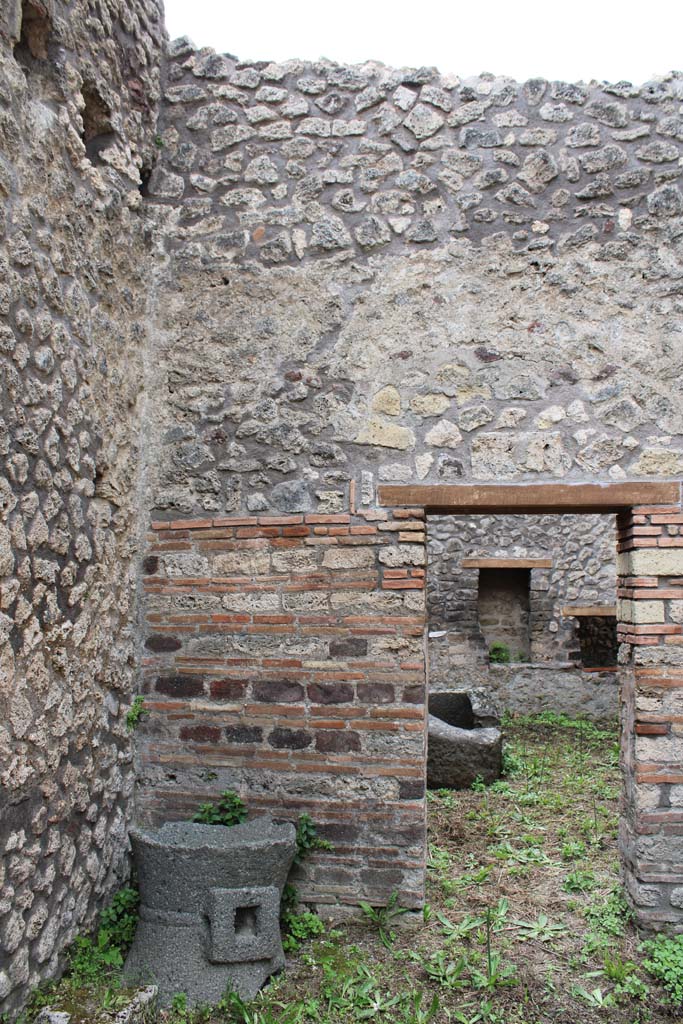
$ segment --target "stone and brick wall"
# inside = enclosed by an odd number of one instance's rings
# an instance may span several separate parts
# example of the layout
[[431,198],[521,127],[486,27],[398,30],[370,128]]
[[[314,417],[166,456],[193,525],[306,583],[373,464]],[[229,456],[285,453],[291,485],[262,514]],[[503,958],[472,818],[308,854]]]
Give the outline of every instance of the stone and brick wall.
[[5,0],[0,5],[0,953],[0,1016],[21,1007],[31,987],[58,971],[64,946],[92,923],[95,913],[128,872],[127,828],[132,816],[133,756],[124,716],[135,688],[136,503],[142,363],[148,289],[139,171],[151,158],[163,36],[160,6],[156,2]]
[[[445,689],[476,684],[489,688],[503,707],[523,713],[550,709],[602,719],[616,716],[618,704],[616,673],[582,671],[582,620],[565,612],[571,606],[615,605],[616,598],[616,555],[614,515],[503,515],[430,517],[428,527],[427,601],[430,634],[429,647],[431,689]],[[533,665],[488,666],[488,648],[479,619],[479,569],[465,564],[472,559],[550,560],[550,567],[529,568],[529,648],[527,660]],[[595,620],[605,630],[606,619]],[[595,670],[601,666],[592,662],[586,666]],[[615,667],[615,658],[602,666]]]
[[148,822],[191,817],[199,802],[228,787],[238,789],[253,812],[266,810],[285,820],[307,811],[335,848],[310,861],[299,884],[302,898],[317,904],[380,901],[397,889],[404,905],[419,906],[423,898],[424,843],[424,513],[378,510],[371,513],[207,518],[153,523],[144,564],[147,601],[145,653],[143,663],[145,701],[151,715],[139,732],[143,763],[139,812]]
[[[428,534],[428,576],[427,589],[430,629],[438,631],[445,629],[459,639],[469,660],[482,652],[477,621],[478,569],[463,566],[463,560],[473,558],[548,559],[552,566],[530,569],[530,643],[529,660],[536,662],[559,662],[574,658],[578,649],[576,620],[562,613],[563,608],[573,605],[615,605],[616,553],[613,515],[508,516],[448,516],[430,518]],[[467,646],[468,635],[474,641]]]
[[[392,71],[377,65],[243,63],[178,42],[164,66],[161,124],[157,127],[163,37],[160,4],[116,0],[10,0],[0,10],[0,345],[3,350],[0,439],[0,818],[1,826],[0,997],[14,1010],[34,983],[57,970],[61,951],[124,873],[133,770],[124,712],[139,681],[151,709],[139,738],[140,816],[181,816],[225,787],[236,787],[253,804],[292,818],[307,809],[336,846],[311,866],[301,886],[312,902],[386,899],[396,888],[414,906],[421,898],[424,861],[424,520],[410,509],[378,509],[377,483],[658,479],[683,476],[680,316],[683,309],[680,74],[636,87],[441,77],[431,69]],[[645,920],[672,920],[680,896],[676,695],[680,670],[678,597],[640,598],[631,583],[621,619],[625,661],[625,763],[630,775],[623,844]],[[628,580],[665,578],[665,593],[677,589],[676,522],[650,521],[620,572]],[[630,713],[660,716],[658,735],[633,732]]]
[[[377,698],[362,710],[356,681],[343,678],[342,729],[360,749],[321,755],[313,722],[321,660],[362,674],[376,653],[337,659],[325,646],[326,615],[340,607],[335,572],[299,538],[307,572],[323,576],[305,599],[323,605],[323,623],[302,623],[288,585],[300,586],[265,553],[283,535],[216,538],[234,546],[223,564],[237,591],[198,533],[221,521],[276,518],[318,516],[353,516],[348,527],[374,521],[378,484],[636,480],[676,477],[683,473],[680,332],[683,218],[679,74],[639,87],[531,82],[523,86],[486,75],[467,83],[429,69],[394,71],[375,65],[242,63],[180,41],[172,45],[166,71],[158,159],[148,185],[147,212],[157,245],[147,381],[145,499],[149,523],[190,523],[177,551],[158,556],[162,576],[198,581],[171,593],[172,584],[148,581],[142,608],[146,638],[168,631],[178,649],[145,653],[145,683],[154,702],[140,745],[140,806],[146,816],[179,815],[229,785],[293,818],[312,796],[301,792],[302,764],[322,772],[310,813],[327,827],[341,819],[355,757],[354,826],[378,810],[373,763],[412,771],[417,779],[424,738],[422,717],[381,741],[359,723],[391,718],[405,706],[395,679],[372,681],[395,687],[390,705]],[[576,599],[594,602],[608,576],[593,560],[592,524],[583,519],[566,560],[582,564]],[[365,599],[397,606],[425,566],[405,550],[388,569],[398,572],[390,592],[373,582]],[[550,605],[540,657],[551,657],[557,604],[572,603],[549,573],[531,598]],[[306,882],[309,898],[350,900],[360,862],[340,844],[345,881],[323,893],[315,877]],[[404,888],[416,899],[420,886],[414,831],[396,832],[392,854],[411,874]],[[379,874],[380,857],[363,880],[379,902],[397,886]],[[261,706],[267,682],[287,683],[292,700]],[[293,615],[293,621],[213,621],[206,615]],[[276,649],[295,660],[291,676],[263,663]],[[172,678],[195,690],[175,699],[154,689]],[[424,683],[424,654],[411,647],[411,671]],[[249,607],[254,584],[270,593],[263,608]],[[336,619],[341,645],[354,637],[351,622]],[[171,616],[203,616],[175,633]],[[225,703],[210,688],[217,677],[229,687]],[[255,660],[228,674],[228,658]],[[301,750],[276,746],[294,732]],[[201,659],[195,673],[181,669],[187,657]]]

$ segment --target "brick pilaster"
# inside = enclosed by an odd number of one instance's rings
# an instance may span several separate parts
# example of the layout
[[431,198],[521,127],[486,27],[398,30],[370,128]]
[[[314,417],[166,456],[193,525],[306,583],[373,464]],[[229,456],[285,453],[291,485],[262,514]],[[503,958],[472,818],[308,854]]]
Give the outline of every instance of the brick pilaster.
[[395,509],[352,514],[196,519],[152,523],[145,560],[146,636],[143,662],[145,706],[151,712],[139,734],[142,785],[138,809],[147,822],[183,818],[227,787],[237,789],[254,812],[268,811],[286,820],[308,812],[335,848],[312,859],[299,885],[303,898],[313,902],[382,902],[398,889],[403,905],[419,905],[424,897],[425,673],[424,642],[425,525],[422,511]]
[[627,888],[641,926],[683,931],[683,514],[680,507],[640,506],[618,518],[618,627],[622,668],[622,761],[625,778],[625,804],[621,822],[620,839]]

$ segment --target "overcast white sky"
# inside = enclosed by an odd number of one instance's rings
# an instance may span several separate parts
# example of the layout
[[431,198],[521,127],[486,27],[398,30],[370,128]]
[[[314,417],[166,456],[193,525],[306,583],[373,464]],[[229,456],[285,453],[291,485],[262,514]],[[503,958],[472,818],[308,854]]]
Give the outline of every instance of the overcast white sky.
[[170,38],[186,34],[198,45],[233,54],[241,59],[280,60],[297,57],[314,60],[323,56],[342,63],[356,63],[373,58],[393,67],[430,65],[466,77],[485,71],[512,76],[520,81],[534,76],[567,80],[629,80],[638,84],[674,69],[683,70],[683,0],[505,0],[452,0],[445,2],[410,0],[245,0],[165,0]]

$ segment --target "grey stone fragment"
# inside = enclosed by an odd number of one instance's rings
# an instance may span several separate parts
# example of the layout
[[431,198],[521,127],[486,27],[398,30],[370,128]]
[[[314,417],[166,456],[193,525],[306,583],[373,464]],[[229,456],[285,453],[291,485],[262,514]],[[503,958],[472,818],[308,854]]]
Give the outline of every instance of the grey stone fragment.
[[547,81],[537,78],[526,81],[523,90],[529,105],[534,106],[538,105],[543,97],[547,88]]
[[656,217],[667,217],[680,216],[683,212],[683,196],[679,188],[674,185],[666,185],[651,193],[647,198],[647,204],[649,212]]
[[305,480],[298,481],[285,481],[275,486],[272,491],[272,498],[275,508],[284,513],[290,513],[311,511],[312,502],[309,490]]
[[512,182],[496,193],[496,199],[502,202],[508,202],[518,206],[523,206],[534,207],[536,202],[532,195],[526,189],[516,182]]
[[455,109],[448,119],[448,123],[451,127],[455,127],[468,124],[481,119],[490,105],[490,101],[480,101],[467,103]]
[[433,135],[444,125],[444,118],[433,109],[422,102],[418,102],[412,109],[404,121],[405,127],[414,134],[416,138],[423,139]]
[[341,219],[331,216],[321,218],[313,224],[311,235],[311,248],[319,250],[328,251],[343,248],[351,243],[351,239]]
[[217,78],[228,77],[232,67],[231,63],[225,56],[211,52],[196,60],[192,69],[193,73],[196,77],[209,78]]
[[615,187],[619,189],[627,189],[641,187],[648,179],[651,173],[647,168],[640,170],[628,171],[617,176],[614,180]]
[[675,144],[658,141],[654,141],[644,146],[638,147],[635,152],[638,159],[648,162],[657,163],[663,163],[677,160],[681,154],[681,150]]
[[185,184],[183,177],[169,172],[160,167],[156,167],[148,183],[148,194],[151,196],[165,199],[178,198],[183,195]]
[[560,123],[572,120],[574,116],[573,112],[567,108],[565,104],[561,103],[557,104],[545,103],[539,110],[539,115],[543,120],[551,122]]
[[132,1001],[114,1017],[114,1024],[142,1024],[149,1019],[149,1014],[157,1000],[158,996],[158,988],[154,985],[150,985],[136,993]]
[[363,220],[358,226],[355,231],[356,238],[359,244],[363,248],[372,248],[387,244],[391,239],[391,233],[386,223],[380,218],[374,215],[370,215]]
[[66,1012],[53,1010],[46,1006],[35,1019],[35,1024],[70,1024],[71,1019],[71,1015]]
[[503,144],[501,133],[496,129],[487,129],[470,127],[462,128],[460,135],[460,146],[467,148],[474,146],[478,146],[482,148],[494,148]]
[[599,122],[614,128],[624,128],[628,122],[628,113],[627,109],[623,104],[607,101],[594,100],[585,106],[585,113],[594,118]]
[[602,149],[581,155],[579,159],[582,169],[588,173],[606,172],[627,163],[628,158],[627,154],[623,148],[612,144],[609,144]]
[[194,43],[186,36],[182,36],[168,43],[167,48],[167,55],[172,59],[176,59],[191,53],[195,52],[196,48]]
[[479,777],[487,784],[500,777],[502,758],[502,737],[499,727],[499,720],[494,708],[477,692],[447,691],[429,696],[427,782],[429,788],[467,788]]
[[425,103],[435,106],[446,112],[451,112],[453,104],[452,98],[446,90],[430,85],[426,85],[422,90],[420,94],[420,100]]
[[527,156],[517,177],[525,183],[532,192],[538,193],[544,190],[551,180],[557,177],[559,172],[557,165],[553,157],[544,150]]
[[565,139],[565,144],[572,148],[590,147],[599,145],[601,141],[601,137],[600,128],[596,125],[587,122],[583,122],[572,127],[569,131]]
[[608,175],[604,174],[598,174],[595,179],[578,192],[575,193],[576,198],[583,200],[612,195],[614,190],[612,183]]
[[551,90],[551,95],[553,99],[557,99],[568,103],[581,105],[585,103],[588,97],[588,92],[586,88],[576,84],[556,81],[552,83]]
[[264,817],[234,827],[214,826],[184,822],[168,823],[158,830],[131,830],[131,843],[140,886],[141,902],[139,926],[125,965],[125,975],[132,979],[153,979],[158,986],[160,1003],[167,1006],[176,992],[186,992],[189,1005],[218,1002],[228,984],[244,998],[253,998],[269,976],[285,964],[279,928],[279,900],[295,851],[295,828],[287,823],[279,825]]
[[557,130],[549,128],[543,128],[538,127],[524,130],[520,135],[518,141],[520,146],[546,146],[554,144],[557,139]]
[[409,229],[406,236],[409,241],[417,243],[427,243],[436,241],[438,236],[433,222],[428,218],[421,218]]

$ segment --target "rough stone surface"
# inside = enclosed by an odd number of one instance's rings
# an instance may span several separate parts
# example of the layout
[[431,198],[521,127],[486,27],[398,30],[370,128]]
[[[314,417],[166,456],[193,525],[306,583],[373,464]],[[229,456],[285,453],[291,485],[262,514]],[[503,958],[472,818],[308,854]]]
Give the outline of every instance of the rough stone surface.
[[131,830],[133,856],[140,888],[140,922],[124,968],[127,976],[133,979],[152,978],[158,987],[160,1004],[168,1006],[177,992],[186,992],[189,1005],[216,1003],[229,985],[243,998],[252,999],[270,975],[284,966],[279,920],[281,894],[296,850],[295,827],[262,818],[231,827],[196,824],[188,822],[170,823],[155,832]]
[[152,166],[164,31],[160,3],[122,0],[34,3],[6,0],[0,5],[0,765],[0,921],[2,1012],[15,1013],[32,987],[60,970],[63,948],[94,921],[95,915],[128,874],[126,829],[131,818],[134,781],[132,743],[124,719],[135,689],[135,554],[139,517],[140,417],[144,339],[150,283],[149,244],[142,211],[141,176]]
[[466,691],[446,691],[429,697],[427,773],[427,783],[430,788],[467,788],[478,778],[488,784],[500,776],[502,760],[502,737],[496,712],[486,694],[470,694]]

